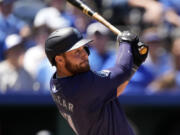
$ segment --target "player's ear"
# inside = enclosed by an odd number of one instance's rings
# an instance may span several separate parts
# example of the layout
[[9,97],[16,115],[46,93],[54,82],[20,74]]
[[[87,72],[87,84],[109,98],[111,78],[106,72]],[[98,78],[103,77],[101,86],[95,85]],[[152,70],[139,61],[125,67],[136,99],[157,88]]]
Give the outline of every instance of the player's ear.
[[54,57],[56,58],[55,59],[56,63],[62,66],[63,66],[65,61],[63,56],[59,55],[58,55]]

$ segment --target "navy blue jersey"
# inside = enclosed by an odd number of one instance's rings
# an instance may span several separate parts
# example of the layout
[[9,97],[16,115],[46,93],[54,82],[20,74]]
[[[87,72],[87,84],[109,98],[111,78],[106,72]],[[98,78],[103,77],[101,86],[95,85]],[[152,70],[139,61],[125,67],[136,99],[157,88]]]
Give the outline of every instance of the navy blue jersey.
[[77,75],[69,77],[61,78],[56,78],[56,72],[53,76],[51,80],[51,92],[54,100],[58,108],[60,113],[68,122],[71,127],[77,135],[134,135],[128,123],[118,100],[117,95],[117,87],[124,82],[129,79],[131,73],[133,61],[131,49],[130,45],[124,42],[119,48],[117,60],[115,66],[109,69],[97,72],[92,72],[92,71],[81,73]]

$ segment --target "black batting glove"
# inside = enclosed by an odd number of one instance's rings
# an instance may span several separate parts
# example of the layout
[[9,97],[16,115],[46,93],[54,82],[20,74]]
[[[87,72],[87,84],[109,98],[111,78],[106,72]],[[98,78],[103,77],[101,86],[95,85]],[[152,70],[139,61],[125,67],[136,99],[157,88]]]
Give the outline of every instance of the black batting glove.
[[[118,35],[117,40],[119,43],[124,42],[129,42],[127,43],[131,44],[132,48],[132,50],[134,61],[135,66],[137,66],[137,68],[144,62],[147,57],[148,53],[148,46],[144,44],[145,43],[139,41],[139,39],[137,35],[128,31],[124,31],[122,34]],[[147,50],[145,53],[141,54],[140,51],[144,46],[145,48],[146,46]]]
[[123,42],[127,42],[131,44],[132,45],[137,44],[139,41],[139,39],[136,34],[134,34],[128,31],[123,31],[122,34],[118,35],[117,38],[117,39],[119,43]]
[[[139,66],[138,67],[146,60],[148,53],[148,46],[142,42],[139,41],[136,45],[132,45],[132,49],[134,60],[135,65]],[[142,54],[140,52],[141,49],[145,47],[146,49],[147,47],[147,49],[146,53]]]

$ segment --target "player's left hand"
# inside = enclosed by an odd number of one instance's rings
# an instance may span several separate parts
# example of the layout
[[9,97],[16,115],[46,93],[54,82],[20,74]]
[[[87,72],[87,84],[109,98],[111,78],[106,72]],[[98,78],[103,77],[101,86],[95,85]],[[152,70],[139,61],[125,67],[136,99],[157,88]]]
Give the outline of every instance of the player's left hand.
[[[124,31],[122,34],[118,35],[117,39],[119,43],[123,42],[127,42],[131,44],[132,48],[132,51],[134,59],[134,64],[138,67],[144,62],[147,57],[148,53],[148,49],[149,50],[147,45],[140,41],[139,40],[138,36],[135,34],[129,31]],[[147,48],[144,53],[141,53],[141,49],[143,48]]]
[[137,44],[139,41],[139,39],[137,35],[133,33],[132,33],[129,31],[123,31],[122,33],[117,36],[117,40],[119,43],[123,42],[127,42],[131,44]]

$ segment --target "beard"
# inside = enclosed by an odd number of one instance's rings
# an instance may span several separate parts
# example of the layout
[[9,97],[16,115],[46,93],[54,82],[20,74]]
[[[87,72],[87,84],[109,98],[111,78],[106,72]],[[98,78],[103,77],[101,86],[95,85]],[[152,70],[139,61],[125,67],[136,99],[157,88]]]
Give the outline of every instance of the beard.
[[84,61],[77,65],[72,63],[65,57],[66,62],[65,67],[68,71],[74,75],[81,73],[86,72],[90,70],[90,68],[88,60],[86,61]]

